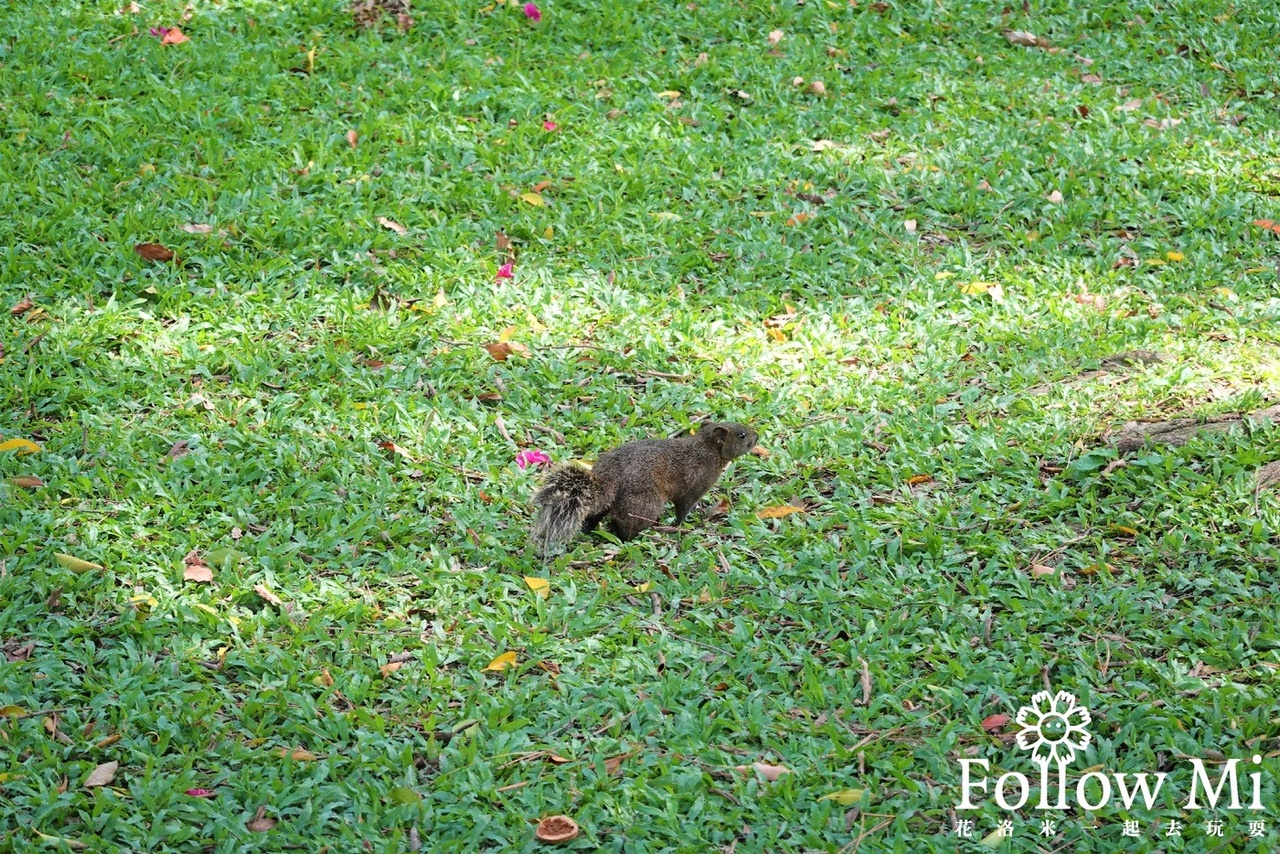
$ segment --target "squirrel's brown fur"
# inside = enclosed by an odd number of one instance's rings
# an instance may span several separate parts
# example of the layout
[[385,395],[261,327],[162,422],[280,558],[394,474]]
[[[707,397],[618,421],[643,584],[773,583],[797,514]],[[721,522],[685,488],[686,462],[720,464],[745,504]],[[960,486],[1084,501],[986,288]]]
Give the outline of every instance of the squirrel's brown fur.
[[558,551],[580,531],[589,532],[608,515],[611,531],[624,542],[656,524],[667,502],[674,503],[678,525],[708,490],[731,461],[752,450],[758,437],[755,430],[738,423],[704,423],[695,435],[673,439],[632,441],[601,455],[591,470],[572,464],[554,468],[533,498],[538,510],[531,537],[539,554],[545,557]]

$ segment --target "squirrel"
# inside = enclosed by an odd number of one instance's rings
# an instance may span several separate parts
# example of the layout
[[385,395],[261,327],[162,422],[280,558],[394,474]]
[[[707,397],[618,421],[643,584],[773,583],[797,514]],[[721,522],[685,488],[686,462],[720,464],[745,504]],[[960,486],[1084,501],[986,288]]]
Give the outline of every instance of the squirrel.
[[624,542],[655,525],[667,502],[675,503],[677,525],[681,523],[730,462],[752,450],[758,438],[756,431],[740,423],[706,423],[694,435],[671,439],[631,441],[602,454],[591,469],[572,463],[553,468],[533,498],[537,512],[531,536],[538,554],[544,558],[561,550],[578,532],[589,533],[606,516],[610,516],[610,530]]

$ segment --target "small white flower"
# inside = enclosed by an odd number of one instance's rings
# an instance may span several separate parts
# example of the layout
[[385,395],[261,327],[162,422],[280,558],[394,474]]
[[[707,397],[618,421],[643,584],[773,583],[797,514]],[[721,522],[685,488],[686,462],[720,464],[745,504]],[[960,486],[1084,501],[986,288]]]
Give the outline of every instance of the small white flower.
[[1020,748],[1031,751],[1033,760],[1044,767],[1052,761],[1062,766],[1073,761],[1077,751],[1083,751],[1091,741],[1091,735],[1084,729],[1092,720],[1086,707],[1078,705],[1075,696],[1063,690],[1052,696],[1048,691],[1034,694],[1031,705],[1020,708],[1014,722],[1023,728],[1015,737]]

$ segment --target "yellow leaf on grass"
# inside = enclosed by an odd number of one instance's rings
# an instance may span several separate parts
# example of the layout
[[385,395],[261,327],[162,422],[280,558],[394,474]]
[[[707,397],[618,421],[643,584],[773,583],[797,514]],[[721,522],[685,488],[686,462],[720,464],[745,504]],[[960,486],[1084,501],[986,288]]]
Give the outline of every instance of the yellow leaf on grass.
[[62,566],[76,573],[83,573],[92,570],[103,570],[101,565],[80,559],[73,556],[61,553],[54,553],[55,560]]
[[498,656],[489,663],[483,670],[487,672],[501,672],[515,664],[517,657],[517,653],[513,651],[509,651]]
[[659,222],[679,221],[683,218],[676,213],[664,211],[655,213],[653,215]]
[[319,758],[314,754],[300,747],[296,747],[291,750],[288,748],[280,748],[275,754],[282,758],[290,758],[298,762],[309,761],[315,761]]
[[1185,256],[1184,253],[1175,251],[1166,252],[1166,258],[1171,261],[1178,262],[1184,260]]
[[549,580],[544,578],[527,576],[524,576],[524,580],[529,589],[541,598],[546,598],[549,593]]
[[668,90],[657,93],[657,97],[670,100],[673,100],[681,97],[682,93],[677,90]]
[[652,581],[647,581],[635,586],[635,591],[639,593],[646,593],[651,589],[652,585]]
[[940,271],[935,274],[935,280],[941,281],[953,277],[956,273],[949,271]]
[[796,513],[805,512],[806,508],[800,506],[788,505],[775,506],[767,507],[757,512],[756,516],[760,519],[764,519],[781,518]]
[[923,474],[910,477],[906,481],[908,485],[914,486],[934,481],[933,475]]
[[20,455],[38,452],[42,450],[38,444],[25,439],[17,438],[0,442],[0,452],[16,451]]
[[0,718],[5,717],[20,717],[25,715],[26,711],[22,707],[15,705],[6,705],[0,708]]
[[88,849],[88,845],[82,842],[73,839],[46,834],[36,830],[35,834],[42,842],[46,843],[46,847],[55,847],[59,848],[65,845],[69,850],[76,851],[83,851]]
[[768,328],[766,331],[767,335],[774,341],[778,343],[785,343],[787,339],[785,333],[778,329],[774,328]]
[[1235,294],[1232,289],[1225,287],[1216,287],[1212,290],[1214,294],[1222,298],[1230,300],[1235,298]]
[[543,197],[540,193],[526,192],[520,195],[521,200],[533,206],[538,207],[544,206],[545,203]]
[[861,801],[865,790],[860,788],[854,788],[833,792],[820,797],[818,801],[830,800],[834,801],[842,806],[851,806]]
[[973,281],[959,284],[960,292],[967,295],[978,295],[990,292],[994,288],[999,288],[998,283],[986,281]]

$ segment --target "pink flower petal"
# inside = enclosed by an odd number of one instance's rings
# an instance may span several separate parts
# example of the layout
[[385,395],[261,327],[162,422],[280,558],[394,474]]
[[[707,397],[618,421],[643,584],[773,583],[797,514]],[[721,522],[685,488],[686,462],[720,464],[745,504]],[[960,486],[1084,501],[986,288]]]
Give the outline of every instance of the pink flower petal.
[[527,18],[536,23],[541,21],[541,13],[539,8],[534,2],[529,2],[524,5],[523,10]]
[[553,121],[548,120],[543,123],[544,130],[551,132],[557,130],[557,124]]
[[197,798],[211,798],[216,796],[216,792],[212,790],[201,788],[192,788],[184,792],[186,795]]
[[502,265],[497,272],[496,279],[510,279],[514,278],[513,263],[509,262]]
[[150,29],[150,35],[155,37],[162,38],[168,33],[168,28],[164,27],[154,27]]
[[516,455],[515,461],[518,467],[522,470],[531,465],[537,465],[551,463],[551,458],[546,453],[535,449],[522,451]]

